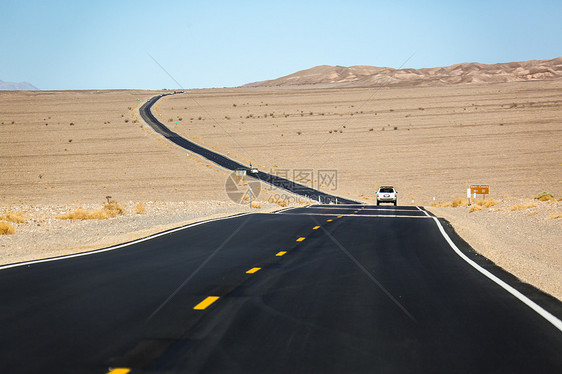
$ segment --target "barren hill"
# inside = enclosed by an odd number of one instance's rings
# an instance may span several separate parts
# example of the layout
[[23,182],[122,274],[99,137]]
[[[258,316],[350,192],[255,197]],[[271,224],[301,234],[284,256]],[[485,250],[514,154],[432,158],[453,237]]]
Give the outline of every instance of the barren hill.
[[27,82],[5,82],[0,80],[0,90],[38,90],[38,88]]
[[349,67],[324,65],[315,67],[272,80],[250,83],[244,86],[251,87],[290,86],[311,85],[336,85],[340,87],[366,87],[382,85],[387,86],[445,85],[462,83],[501,82],[514,82],[534,80],[546,80],[562,78],[562,56],[548,60],[533,60],[521,62],[500,63],[494,64],[464,63],[443,67],[416,69],[396,69],[385,67],[363,66],[353,66]]

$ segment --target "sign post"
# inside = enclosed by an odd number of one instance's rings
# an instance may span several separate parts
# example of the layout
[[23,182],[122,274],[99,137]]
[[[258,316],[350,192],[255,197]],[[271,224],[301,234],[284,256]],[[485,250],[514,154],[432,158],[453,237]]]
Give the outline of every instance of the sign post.
[[[468,188],[467,193],[467,194],[471,194],[474,195],[474,202],[476,202],[476,195],[483,195],[485,200],[485,196],[490,193],[489,192],[489,185],[471,185],[469,190]],[[469,205],[470,203],[470,196],[469,198]]]

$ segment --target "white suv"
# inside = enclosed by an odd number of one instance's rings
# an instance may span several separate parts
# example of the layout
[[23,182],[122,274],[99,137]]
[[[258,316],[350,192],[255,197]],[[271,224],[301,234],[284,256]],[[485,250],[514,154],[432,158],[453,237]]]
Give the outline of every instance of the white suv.
[[377,192],[377,205],[381,205],[379,204],[385,202],[391,203],[394,203],[395,207],[397,204],[397,193],[393,186],[380,186]]

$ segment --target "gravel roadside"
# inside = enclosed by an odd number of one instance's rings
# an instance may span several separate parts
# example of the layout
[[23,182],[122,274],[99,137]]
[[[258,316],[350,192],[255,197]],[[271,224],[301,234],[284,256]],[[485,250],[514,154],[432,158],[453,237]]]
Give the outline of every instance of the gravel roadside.
[[195,222],[214,218],[225,217],[241,213],[266,213],[281,209],[278,204],[263,203],[261,208],[257,209],[231,202],[219,201],[144,202],[145,213],[136,215],[135,208],[138,203],[131,201],[123,204],[126,213],[110,219],[64,220],[56,217],[81,208],[89,211],[98,210],[104,206],[100,204],[60,205],[22,205],[0,208],[0,216],[5,215],[8,211],[22,213],[25,218],[25,223],[10,223],[16,230],[16,235],[0,235],[0,264],[7,264],[71,254],[98,249],[122,243]]

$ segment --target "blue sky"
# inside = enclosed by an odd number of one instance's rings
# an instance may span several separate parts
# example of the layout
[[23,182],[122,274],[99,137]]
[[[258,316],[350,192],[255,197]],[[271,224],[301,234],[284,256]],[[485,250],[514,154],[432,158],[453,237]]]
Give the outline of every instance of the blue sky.
[[185,88],[226,87],[275,78],[318,65],[364,65],[419,68],[451,65],[462,62],[491,63],[553,58],[562,55],[562,2],[558,1],[394,1],[225,1],[116,1],[0,0],[0,80],[31,83],[41,89],[101,89],[134,88],[147,89],[178,88],[148,55],[152,55]]

